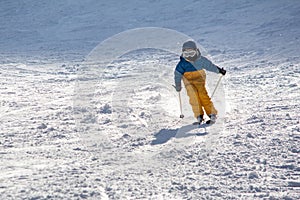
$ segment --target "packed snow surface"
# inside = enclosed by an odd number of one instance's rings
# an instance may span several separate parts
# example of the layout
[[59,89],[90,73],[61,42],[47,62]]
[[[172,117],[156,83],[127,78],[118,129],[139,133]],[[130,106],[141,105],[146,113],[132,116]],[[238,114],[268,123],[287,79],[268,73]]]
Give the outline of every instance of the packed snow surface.
[[[185,1],[136,1],[80,1],[76,0],[58,1],[15,1],[1,0],[0,5],[0,193],[0,199],[201,199],[300,199],[300,55],[300,2],[295,0],[237,1],[218,0],[214,1],[191,0]],[[228,70],[212,99],[219,111],[218,123],[205,129],[194,129],[191,125],[194,121],[185,89],[181,94],[185,118],[181,119],[177,92],[173,88],[173,72],[179,58],[175,52],[180,51],[181,43],[172,52],[150,48],[137,49],[125,53],[106,65],[93,70],[100,60],[88,60],[98,45],[122,32],[143,27],[156,27],[177,32],[193,39],[203,48],[203,53],[217,65]],[[207,86],[210,95],[220,76],[208,72]],[[165,43],[166,37],[156,37],[158,43]],[[99,52],[100,58],[108,52]]]

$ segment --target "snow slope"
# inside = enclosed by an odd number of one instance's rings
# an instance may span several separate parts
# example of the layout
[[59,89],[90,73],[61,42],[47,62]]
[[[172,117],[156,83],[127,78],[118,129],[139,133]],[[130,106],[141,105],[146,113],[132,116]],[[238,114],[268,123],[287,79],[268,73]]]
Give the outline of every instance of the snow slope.
[[[0,4],[0,74],[1,78],[0,85],[0,199],[300,199],[300,187],[299,171],[300,111],[299,67],[300,3],[292,0],[282,1],[193,1],[130,1],[123,3],[116,1],[9,1],[2,0]],[[160,27],[174,30],[193,38],[204,48],[208,56],[218,65],[229,70],[225,76],[214,100],[219,110],[224,110],[217,125],[208,129],[206,134],[197,137],[188,126],[193,120],[186,95],[182,91],[185,119],[179,119],[179,106],[177,94],[172,87],[174,68],[179,59],[176,53],[182,47],[171,52],[154,49],[138,49],[128,52],[94,73],[82,76],[82,72],[92,72],[94,63],[82,62],[89,60],[92,50],[102,41],[124,31],[144,27]],[[209,93],[211,92],[218,76],[208,74]],[[164,37],[157,37],[158,44],[165,41]]]

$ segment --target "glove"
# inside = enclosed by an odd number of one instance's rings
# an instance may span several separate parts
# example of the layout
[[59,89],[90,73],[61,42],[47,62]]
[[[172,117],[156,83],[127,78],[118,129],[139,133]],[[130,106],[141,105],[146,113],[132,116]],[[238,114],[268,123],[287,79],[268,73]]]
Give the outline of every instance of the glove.
[[223,68],[219,68],[218,66],[219,73],[220,73],[224,76],[226,74],[226,70]]
[[181,85],[176,85],[175,88],[177,92],[180,92],[182,88]]

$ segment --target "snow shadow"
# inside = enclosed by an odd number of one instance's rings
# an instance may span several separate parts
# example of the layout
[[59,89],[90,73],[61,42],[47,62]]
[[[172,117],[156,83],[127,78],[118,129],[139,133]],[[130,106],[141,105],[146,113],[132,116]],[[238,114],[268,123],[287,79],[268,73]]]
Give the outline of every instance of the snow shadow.
[[184,138],[194,136],[203,136],[208,134],[205,127],[200,127],[196,125],[187,125],[177,129],[162,129],[157,133],[153,136],[155,136],[155,138],[151,143],[151,145],[156,145],[163,144],[167,142],[172,138]]
[[155,135],[155,141],[154,139],[151,143],[151,145],[156,145],[165,143],[171,139],[172,138],[176,136],[178,129],[163,129],[161,130],[157,133]]

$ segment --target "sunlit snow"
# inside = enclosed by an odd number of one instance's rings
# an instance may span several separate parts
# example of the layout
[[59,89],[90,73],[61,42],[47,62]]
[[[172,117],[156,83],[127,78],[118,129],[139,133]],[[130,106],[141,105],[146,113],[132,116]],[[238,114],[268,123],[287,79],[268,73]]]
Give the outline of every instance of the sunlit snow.
[[[245,1],[229,1],[225,0],[209,1],[196,0],[180,1],[98,1],[94,0],[82,1],[2,1],[0,3],[0,193],[0,199],[185,199],[300,199],[300,114],[300,56],[300,2],[291,0],[281,1]],[[190,125],[195,121],[184,88],[181,93],[185,118],[181,119],[177,92],[173,88],[173,72],[178,61],[182,40],[192,37],[200,46],[202,53],[219,66],[228,70],[212,99],[219,111],[217,124],[206,128],[196,129]],[[209,94],[213,92],[220,75],[208,73],[207,85]]]

